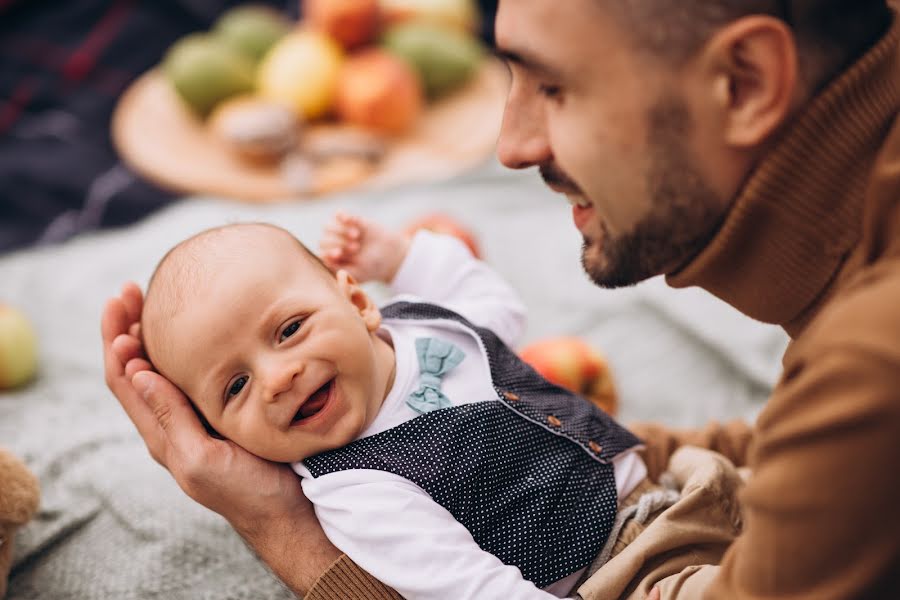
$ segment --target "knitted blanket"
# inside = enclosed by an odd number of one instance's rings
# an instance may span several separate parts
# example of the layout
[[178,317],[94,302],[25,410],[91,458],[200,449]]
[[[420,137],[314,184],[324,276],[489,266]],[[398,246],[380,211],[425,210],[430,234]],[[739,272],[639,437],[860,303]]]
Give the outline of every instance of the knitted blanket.
[[[18,454],[40,478],[44,498],[38,516],[18,535],[9,599],[223,599],[292,597],[252,554],[221,517],[192,502],[150,457],[134,428],[104,384],[99,324],[103,303],[129,278],[144,285],[159,258],[172,244],[201,229],[233,221],[261,220],[283,225],[315,249],[322,227],[337,209],[352,211],[398,227],[426,212],[444,211],[470,226],[479,235],[485,258],[518,288],[530,310],[527,341],[550,335],[580,335],[608,354],[621,396],[621,420],[651,419],[675,425],[700,425],[713,418],[753,417],[777,377],[786,340],[781,330],[750,321],[700,290],[671,290],[659,279],[626,290],[606,291],[592,286],[579,268],[580,241],[565,200],[547,191],[534,173],[510,173],[491,163],[462,178],[435,185],[337,196],[321,201],[253,207],[209,198],[189,198],[127,229],[84,235],[59,246],[35,249],[0,257],[0,301],[22,308],[34,322],[40,339],[40,376],[30,387],[0,395],[0,443]],[[373,286],[372,293],[382,300],[386,290]]]

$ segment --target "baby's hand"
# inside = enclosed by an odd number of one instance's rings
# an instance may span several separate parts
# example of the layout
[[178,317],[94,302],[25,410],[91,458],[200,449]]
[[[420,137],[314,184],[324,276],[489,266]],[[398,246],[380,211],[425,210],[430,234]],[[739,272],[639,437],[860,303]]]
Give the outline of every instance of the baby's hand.
[[394,278],[408,251],[410,243],[409,239],[400,233],[393,232],[371,221],[344,213],[337,213],[331,223],[326,227],[320,243],[320,256],[327,266],[333,270],[344,269],[359,282],[377,281],[388,283]]

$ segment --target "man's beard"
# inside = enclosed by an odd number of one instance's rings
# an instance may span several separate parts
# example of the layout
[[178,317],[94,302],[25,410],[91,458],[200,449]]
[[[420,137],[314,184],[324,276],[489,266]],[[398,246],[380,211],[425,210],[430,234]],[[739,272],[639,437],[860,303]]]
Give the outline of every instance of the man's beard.
[[703,179],[693,162],[684,141],[688,139],[691,129],[690,115],[684,101],[669,99],[662,101],[648,112],[649,167],[646,175],[652,203],[651,211],[632,231],[613,237],[601,221],[602,240],[585,239],[582,254],[583,268],[596,285],[606,288],[630,286],[654,276],[674,271],[683,266],[706,246],[720,226],[726,212],[720,200]]

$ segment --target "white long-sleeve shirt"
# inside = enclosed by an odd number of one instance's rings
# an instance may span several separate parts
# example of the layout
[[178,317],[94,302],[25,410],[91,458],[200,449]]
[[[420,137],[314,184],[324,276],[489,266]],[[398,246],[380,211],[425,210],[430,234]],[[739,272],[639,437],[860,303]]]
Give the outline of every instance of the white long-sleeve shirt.
[[[582,572],[578,571],[542,590],[523,578],[517,567],[503,564],[498,558],[480,548],[467,529],[418,485],[400,476],[380,470],[354,469],[334,472],[314,478],[301,461],[293,467],[303,479],[302,486],[330,540],[362,568],[409,600],[489,599],[546,600],[565,596]],[[490,329],[513,348],[525,329],[525,308],[513,289],[484,263],[473,258],[466,248],[453,238],[420,231],[416,236],[391,286],[398,300],[423,301],[440,305],[457,312],[476,325]],[[465,353],[466,359],[442,378],[441,391],[457,406],[473,402],[498,401],[485,351],[479,338],[456,321],[385,319],[383,332],[390,336],[396,355],[395,381],[374,420],[359,437],[373,436],[418,416],[405,401],[418,388],[419,370],[415,349],[416,337],[437,337],[453,343]],[[624,498],[646,475],[645,465],[633,450],[613,459],[618,498]]]

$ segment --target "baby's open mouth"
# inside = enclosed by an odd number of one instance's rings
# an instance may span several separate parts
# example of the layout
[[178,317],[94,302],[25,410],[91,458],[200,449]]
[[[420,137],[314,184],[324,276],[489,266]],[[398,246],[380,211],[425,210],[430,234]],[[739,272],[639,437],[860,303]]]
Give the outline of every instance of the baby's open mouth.
[[325,405],[330,397],[331,391],[335,379],[331,379],[314,392],[302,405],[292,420],[293,425],[317,414]]

